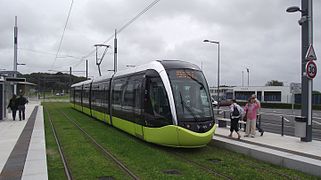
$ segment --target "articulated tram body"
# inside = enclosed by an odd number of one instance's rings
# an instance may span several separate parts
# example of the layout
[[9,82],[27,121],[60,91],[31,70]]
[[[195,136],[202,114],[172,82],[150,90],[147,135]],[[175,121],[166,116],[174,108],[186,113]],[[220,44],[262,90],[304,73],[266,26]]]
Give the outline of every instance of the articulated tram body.
[[183,61],[173,60],[165,60],[161,61],[154,61],[148,64],[122,71],[117,72],[112,78],[101,77],[97,79],[82,82],[72,85],[71,102],[74,108],[109,124],[137,137],[149,142],[166,146],[177,147],[200,147],[204,146],[211,140],[216,128],[208,86],[201,70],[195,65]]

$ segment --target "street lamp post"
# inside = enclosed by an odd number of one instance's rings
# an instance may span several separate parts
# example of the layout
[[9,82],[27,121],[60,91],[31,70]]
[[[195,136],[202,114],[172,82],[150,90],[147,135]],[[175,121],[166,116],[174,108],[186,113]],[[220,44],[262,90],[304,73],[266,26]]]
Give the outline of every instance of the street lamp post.
[[217,44],[218,46],[218,68],[217,83],[217,98],[218,104],[217,108],[219,109],[220,95],[219,97],[220,91],[220,87],[219,89],[220,85],[220,42],[218,41],[204,40],[203,42],[211,43],[213,44]]
[[249,68],[246,68],[248,76],[248,81],[247,85],[249,88],[250,82],[250,72]]
[[313,83],[312,79],[310,79],[305,75],[306,65],[309,59],[305,58],[309,46],[313,44],[313,25],[312,0],[301,0],[301,10],[298,6],[293,6],[286,9],[286,12],[290,13],[297,12],[301,12],[301,17],[298,22],[301,27],[301,116],[307,118],[306,127],[306,137],[301,138],[301,141],[309,142],[312,141],[312,95]]
[[242,71],[242,87],[244,87],[244,71]]

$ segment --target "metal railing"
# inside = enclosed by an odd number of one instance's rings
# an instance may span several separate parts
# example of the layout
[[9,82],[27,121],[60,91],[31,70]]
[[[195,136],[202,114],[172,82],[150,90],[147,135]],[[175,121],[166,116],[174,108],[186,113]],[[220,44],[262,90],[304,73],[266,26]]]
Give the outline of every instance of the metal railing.
[[[292,122],[290,120],[285,117],[288,116],[292,116],[294,115],[290,115],[282,114],[283,115],[277,114],[266,113],[260,112],[262,113],[257,114],[258,127],[262,128],[261,127],[261,123],[262,115],[267,115],[276,116],[281,118],[281,136],[285,136],[284,135],[285,122],[288,123]],[[218,110],[218,113],[215,113],[221,115],[223,114],[223,118],[229,118],[230,118],[229,114],[231,113],[230,110],[218,109],[212,109],[217,112]],[[228,113],[228,117],[227,116]],[[240,125],[241,127],[241,124]]]

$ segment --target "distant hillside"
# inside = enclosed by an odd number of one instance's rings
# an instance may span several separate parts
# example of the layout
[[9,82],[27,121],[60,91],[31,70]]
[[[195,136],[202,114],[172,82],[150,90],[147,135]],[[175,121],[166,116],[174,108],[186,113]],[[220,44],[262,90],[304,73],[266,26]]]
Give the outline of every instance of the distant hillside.
[[62,92],[63,90],[68,93],[70,85],[81,81],[83,81],[87,79],[84,77],[80,77],[72,75],[70,79],[70,74],[66,74],[59,72],[55,74],[45,73],[39,73],[23,74],[18,77],[21,77],[26,78],[27,81],[32,83],[37,84],[37,90],[40,91],[47,91]]

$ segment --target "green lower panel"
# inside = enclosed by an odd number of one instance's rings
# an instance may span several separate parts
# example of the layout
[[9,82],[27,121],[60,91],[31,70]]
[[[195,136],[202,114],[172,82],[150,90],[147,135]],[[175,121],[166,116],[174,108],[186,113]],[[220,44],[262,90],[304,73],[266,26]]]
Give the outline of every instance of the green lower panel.
[[209,143],[212,138],[214,133],[217,126],[215,124],[212,129],[205,133],[198,133],[185,129],[181,127],[172,125],[168,125],[160,128],[152,128],[144,127],[144,138],[146,141],[166,146],[177,147],[200,147],[204,146],[208,143]]
[[79,111],[82,111],[82,107],[79,105],[75,104],[74,108]]
[[[112,124],[113,126],[122,130],[132,135],[140,138],[145,140],[145,141],[166,146],[175,147],[195,148],[204,146],[211,141],[217,127],[215,124],[208,132],[202,133],[197,133],[184,128],[178,126],[172,125],[156,128],[147,127],[116,117],[112,117]],[[110,123],[109,115],[101,112],[92,110],[93,116],[98,119],[104,121],[106,118],[109,125]],[[90,109],[83,106],[83,112],[90,115]],[[81,111],[82,107],[77,104],[74,108]]]
[[85,107],[83,107],[83,112],[88,115],[91,116],[91,113],[89,108]]
[[130,134],[135,136],[135,124],[132,122],[118,118],[113,116],[112,119],[112,124],[113,126],[118,128],[124,131],[125,131]]
[[108,123],[109,125],[110,123],[110,119],[109,114],[107,114],[94,110],[92,110],[92,113],[93,117],[97,119]]
[[179,146],[184,147],[200,147],[204,146],[212,140],[214,134],[217,127],[217,125],[214,125],[210,130],[204,133],[197,133],[186,129],[181,127],[177,127],[179,143]]

